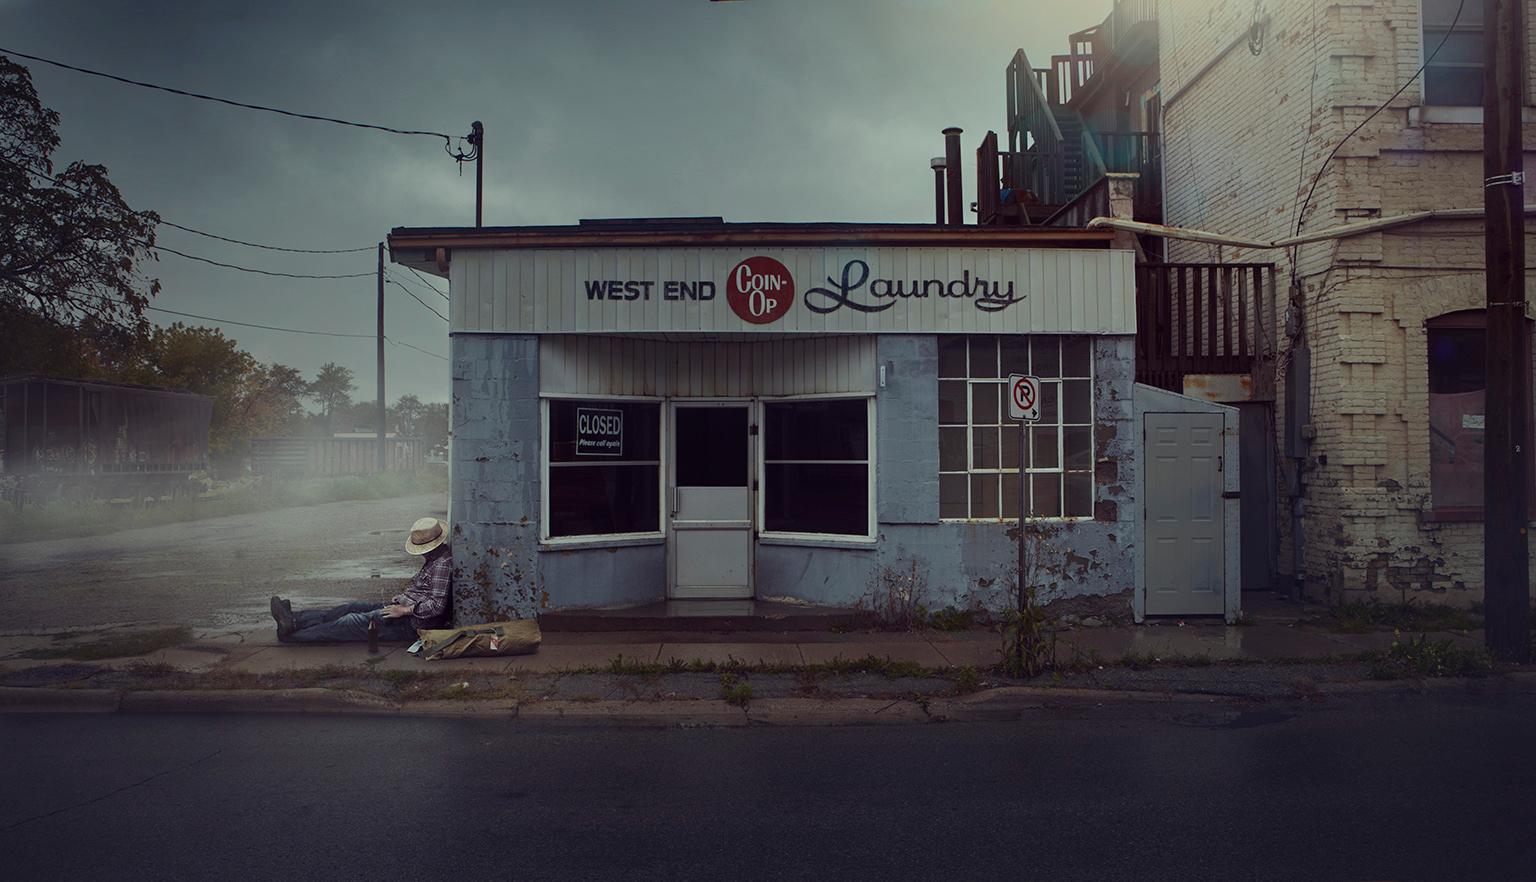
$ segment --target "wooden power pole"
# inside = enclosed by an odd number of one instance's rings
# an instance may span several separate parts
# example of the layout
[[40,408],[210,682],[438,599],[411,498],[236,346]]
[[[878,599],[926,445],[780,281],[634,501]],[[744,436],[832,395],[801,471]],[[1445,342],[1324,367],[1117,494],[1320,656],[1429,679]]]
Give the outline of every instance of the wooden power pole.
[[1521,662],[1530,656],[1530,598],[1527,537],[1532,395],[1530,338],[1526,318],[1522,122],[1522,86],[1524,49],[1523,0],[1483,0],[1485,37],[1484,108],[1485,229],[1487,354],[1485,408],[1484,566],[1486,643],[1492,655]]
[[381,473],[385,471],[387,459],[385,381],[385,333],[384,328],[385,278],[384,274],[385,260],[385,244],[380,242],[377,249],[377,447],[377,470]]

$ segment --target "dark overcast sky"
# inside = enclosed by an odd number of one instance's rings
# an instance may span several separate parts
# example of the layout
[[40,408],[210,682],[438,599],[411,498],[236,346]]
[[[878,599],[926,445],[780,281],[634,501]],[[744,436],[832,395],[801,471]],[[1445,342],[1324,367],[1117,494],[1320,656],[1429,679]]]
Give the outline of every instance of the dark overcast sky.
[[[1005,130],[1003,69],[1019,46],[1039,65],[1065,47],[1066,35],[1103,19],[1111,0],[839,0],[452,2],[72,2],[68,0],[0,0],[0,45],[148,81],[311,113],[459,134],[478,118],[487,125],[486,224],[570,224],[583,217],[719,215],[728,220],[927,222],[933,207],[928,158],[942,153],[941,127],[963,126],[969,203],[974,146],[987,130]],[[349,129],[236,109],[130,87],[17,59],[30,67],[43,101],[63,115],[58,167],[76,159],[103,163],[132,205],[182,224],[241,239],[307,248],[340,248],[375,244],[393,226],[469,225],[473,219],[472,167],[462,179],[438,141]],[[165,285],[158,306],[245,321],[371,334],[375,299],[373,280],[287,280],[253,276],[164,256],[155,272]],[[375,397],[372,341],[310,337],[229,326],[225,330],[260,359],[287,363],[311,374],[327,359],[357,372],[360,400]],[[306,256],[256,251],[161,228],[161,244],[223,261],[289,272],[371,272],[374,255]],[[447,362],[390,346],[387,394],[447,400]],[[448,352],[446,325],[390,285],[386,333],[440,354]]]

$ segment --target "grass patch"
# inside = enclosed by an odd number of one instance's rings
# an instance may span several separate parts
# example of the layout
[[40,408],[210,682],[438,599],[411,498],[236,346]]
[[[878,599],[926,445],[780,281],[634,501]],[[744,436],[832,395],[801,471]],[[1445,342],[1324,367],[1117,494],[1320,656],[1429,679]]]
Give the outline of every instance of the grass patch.
[[978,691],[981,687],[981,678],[980,673],[974,666],[964,666],[954,670],[952,679],[954,684],[955,691],[960,694],[968,694]]
[[1432,640],[1422,634],[1406,641],[1396,640],[1388,650],[1366,653],[1365,660],[1368,672],[1373,679],[1386,680],[1414,677],[1483,677],[1495,670],[1491,658],[1484,649],[1457,647],[1451,639]]
[[1339,633],[1365,633],[1384,630],[1411,632],[1423,632],[1456,630],[1465,631],[1483,627],[1483,616],[1478,612],[1436,603],[1420,603],[1411,600],[1403,603],[1385,603],[1371,599],[1370,601],[1345,603],[1330,609],[1326,616],[1313,621]]
[[722,672],[720,676],[721,688],[721,697],[729,704],[740,707],[744,707],[750,702],[752,695],[751,687],[736,674],[731,672]]
[[190,628],[182,626],[176,627],[108,634],[87,642],[33,648],[21,653],[22,657],[37,659],[66,659],[84,661],[112,659],[146,655],[159,650],[189,642],[191,638]]
[[927,613],[924,625],[929,629],[942,632],[965,632],[985,623],[977,610],[967,609],[963,610],[950,606],[937,611]]
[[120,530],[341,501],[381,499],[424,493],[447,493],[446,470],[430,468],[414,473],[396,473],[301,480],[249,479],[217,487],[190,497],[157,500],[141,508],[131,508],[105,501],[74,503],[29,501],[22,513],[13,506],[0,504],[0,544],[100,535]]

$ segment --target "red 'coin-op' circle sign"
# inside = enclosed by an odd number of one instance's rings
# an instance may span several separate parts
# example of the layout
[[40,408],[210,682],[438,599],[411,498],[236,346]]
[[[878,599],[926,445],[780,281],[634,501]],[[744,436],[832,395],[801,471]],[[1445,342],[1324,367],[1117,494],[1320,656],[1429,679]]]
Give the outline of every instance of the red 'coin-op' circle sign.
[[787,268],[776,259],[764,256],[755,256],[742,261],[732,269],[726,283],[727,300],[733,311],[745,321],[756,324],[769,324],[783,317],[793,303],[795,290],[793,278]]

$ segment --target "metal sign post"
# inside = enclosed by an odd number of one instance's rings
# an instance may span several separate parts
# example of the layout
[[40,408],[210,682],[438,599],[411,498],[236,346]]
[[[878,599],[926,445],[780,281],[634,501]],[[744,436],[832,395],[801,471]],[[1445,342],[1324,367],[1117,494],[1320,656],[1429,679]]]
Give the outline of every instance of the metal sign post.
[[1019,510],[1017,600],[1017,606],[1021,613],[1025,607],[1027,570],[1027,556],[1029,532],[1030,501],[1027,467],[1029,459],[1028,425],[1040,419],[1040,381],[1036,377],[1019,374],[1010,374],[1008,381],[1008,417],[1019,422]]

